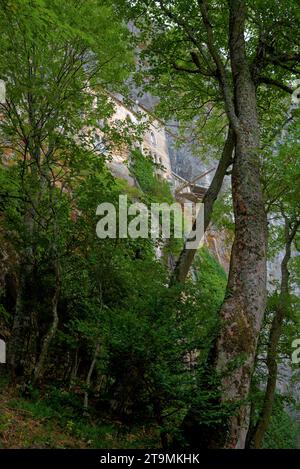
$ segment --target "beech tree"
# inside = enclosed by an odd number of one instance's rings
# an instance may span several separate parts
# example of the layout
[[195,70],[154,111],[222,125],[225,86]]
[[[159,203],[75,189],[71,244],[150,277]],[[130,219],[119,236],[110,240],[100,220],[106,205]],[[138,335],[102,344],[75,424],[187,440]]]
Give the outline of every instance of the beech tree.
[[[93,0],[86,2],[71,1],[66,4],[58,1],[9,1],[1,0],[0,22],[2,31],[0,76],[6,83],[6,101],[1,104],[1,148],[3,157],[16,163],[12,176],[6,178],[7,189],[1,193],[3,199],[22,201],[21,216],[18,220],[19,248],[17,299],[11,338],[8,349],[8,359],[13,375],[22,379],[41,379],[49,346],[57,330],[58,318],[57,308],[61,287],[60,259],[63,254],[61,236],[66,226],[71,204],[65,205],[66,194],[74,189],[75,180],[79,180],[81,171],[88,170],[90,165],[89,152],[93,146],[94,130],[99,127],[99,119],[108,118],[114,109],[107,96],[110,87],[120,90],[133,62],[127,39],[128,31],[117,19],[111,2]],[[37,341],[38,301],[37,272],[41,256],[47,251],[48,269],[54,274],[54,287],[49,289],[49,301],[50,321],[39,349]],[[93,17],[87,15],[93,9]],[[40,358],[35,358],[38,349]]]
[[[0,337],[7,342],[7,364],[0,363],[0,446],[67,447],[117,447],[195,448],[296,447],[299,434],[282,390],[277,388],[282,365],[299,359],[298,339],[299,321],[299,299],[292,286],[300,284],[299,243],[299,113],[291,103],[298,102],[299,42],[297,1],[269,0],[166,0],[68,0],[0,0],[0,25],[2,30],[0,76],[6,82],[6,99],[0,105]],[[198,251],[182,248],[182,241],[171,236],[166,245],[150,238],[97,238],[98,205],[109,201],[119,214],[120,194],[127,196],[128,203],[174,203],[174,195],[157,162],[170,144],[159,135],[150,141],[158,146],[156,155],[149,153],[143,109],[140,115],[132,101],[126,99],[134,78],[140,92],[149,91],[158,98],[153,125],[161,116],[169,127],[175,126],[177,141],[189,142],[202,161],[219,161],[211,184],[204,197],[206,229],[212,223],[217,249],[220,230],[234,240],[229,276],[213,255],[210,242]],[[266,283],[266,260],[270,261],[274,253],[282,255],[282,274],[271,284]],[[129,158],[130,184],[111,169],[121,156]],[[170,254],[180,256],[170,280]],[[111,96],[120,91],[124,99]],[[133,61],[133,46],[139,48]],[[293,378],[283,384],[293,387]],[[187,275],[194,258],[192,275]],[[26,422],[20,417],[25,410]]]
[[[127,2],[139,31],[138,38],[143,45],[142,57],[145,61],[148,79],[147,88],[151,87],[169,103],[168,96],[174,100],[191,99],[195,115],[200,116],[206,98],[209,103],[213,98],[226,114],[227,124],[234,134],[234,154],[231,180],[235,222],[235,238],[232,250],[227,292],[220,314],[221,325],[211,359],[213,369],[222,374],[223,400],[238,403],[239,409],[227,422],[227,431],[215,431],[208,446],[217,447],[243,448],[249,423],[249,407],[246,403],[249,391],[257,343],[266,304],[266,272],[267,228],[265,208],[260,178],[261,164],[261,146],[265,137],[264,128],[269,128],[271,118],[267,110],[268,94],[280,96],[284,93],[292,93],[293,89],[291,81],[299,73],[299,32],[298,25],[299,13],[296,1],[286,2],[275,0],[261,0],[250,2],[231,0],[219,2],[204,0],[185,1],[177,0],[166,2],[162,0],[155,2]],[[194,254],[183,252],[179,259],[177,278],[184,281]]]

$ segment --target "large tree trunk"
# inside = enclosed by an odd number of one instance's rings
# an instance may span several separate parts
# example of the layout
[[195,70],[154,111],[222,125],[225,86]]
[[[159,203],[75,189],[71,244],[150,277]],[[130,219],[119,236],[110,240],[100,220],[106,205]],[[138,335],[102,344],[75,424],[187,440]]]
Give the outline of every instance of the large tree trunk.
[[[202,203],[204,204],[204,233],[207,229],[211,219],[214,203],[217,198],[222,186],[222,185],[227,169],[232,162],[232,157],[234,146],[234,133],[231,128],[229,128],[227,137],[225,142],[220,160],[216,171],[212,181],[207,191],[204,196]],[[171,276],[170,285],[184,282],[187,276],[195,256],[197,249],[187,249],[187,241],[184,247],[180,254],[174,270]],[[196,219],[191,230],[194,233],[196,229]]]
[[231,63],[234,86],[235,112],[238,118],[236,129],[236,143],[232,177],[232,188],[235,222],[235,239],[232,249],[230,269],[226,297],[220,312],[221,328],[214,349],[214,367],[219,372],[224,373],[222,380],[222,398],[224,402],[232,402],[239,406],[238,410],[227,422],[228,431],[220,445],[232,448],[244,448],[249,422],[249,406],[244,402],[248,397],[254,365],[256,348],[266,304],[266,259],[267,227],[259,171],[259,127],[256,106],[256,92],[246,55],[244,34],[246,10],[245,2],[241,0],[230,0],[230,47]]
[[273,407],[275,395],[278,369],[277,362],[277,355],[278,345],[282,331],[283,322],[286,316],[287,302],[289,291],[289,275],[288,264],[291,257],[291,246],[298,227],[298,223],[290,233],[290,224],[286,217],[285,219],[285,254],[281,264],[281,278],[280,293],[278,301],[278,305],[273,319],[269,335],[267,354],[267,360],[268,376],[267,383],[262,410],[256,426],[250,438],[249,446],[252,448],[260,448],[262,444],[264,436],[269,425]]
[[[256,106],[256,87],[246,55],[244,35],[245,31],[246,3],[242,0],[228,0],[229,8],[229,43],[233,90],[233,97],[231,91],[231,84],[214,43],[213,31],[208,14],[208,8],[206,0],[198,0],[204,24],[206,28],[208,49],[217,67],[220,85],[224,98],[228,117],[235,133],[235,152],[232,175],[232,191],[235,222],[235,238],[232,249],[229,275],[226,296],[220,311],[220,329],[209,358],[209,366],[212,372],[217,372],[221,379],[221,402],[237,407],[235,413],[213,428],[200,425],[199,440],[204,439],[207,448],[244,448],[249,422],[249,407],[246,402],[248,398],[255,359],[257,343],[261,327],[266,304],[266,262],[267,226],[259,170],[259,151],[260,143],[258,118]],[[192,409],[191,414],[183,424],[184,429],[195,425],[197,411]],[[192,434],[198,432],[195,427]]]
[[[216,370],[225,374],[222,383],[223,400],[237,402],[247,398],[249,392],[254,363],[256,347],[265,308],[266,296],[266,226],[263,202],[260,189],[257,166],[248,161],[252,158],[252,150],[248,148],[243,138],[237,139],[236,157],[232,179],[233,184],[235,219],[236,224],[235,239],[232,250],[231,261],[227,291],[227,295],[220,312],[221,330],[215,346],[214,355],[214,362]],[[249,423],[248,406],[242,405],[236,415],[230,419],[228,436],[225,446],[243,448]]]

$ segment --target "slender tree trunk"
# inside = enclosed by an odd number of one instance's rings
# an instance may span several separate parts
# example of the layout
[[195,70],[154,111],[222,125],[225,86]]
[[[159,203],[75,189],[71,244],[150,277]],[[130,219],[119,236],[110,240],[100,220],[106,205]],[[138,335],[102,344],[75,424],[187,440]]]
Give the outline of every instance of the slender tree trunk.
[[81,361],[81,359],[78,352],[78,347],[75,352],[74,360],[70,375],[69,384],[69,390],[71,389],[77,377],[78,372]]
[[294,230],[290,231],[290,224],[285,216],[285,254],[281,264],[281,280],[280,291],[277,308],[273,319],[269,335],[267,354],[267,362],[268,374],[267,383],[262,410],[257,424],[252,435],[249,446],[252,448],[260,448],[262,444],[264,436],[269,425],[275,397],[278,370],[277,357],[278,344],[281,336],[283,323],[286,316],[287,305],[287,301],[289,293],[289,275],[288,264],[291,257],[291,246],[299,224],[295,225]]
[[[37,319],[36,285],[35,252],[34,238],[36,233],[35,208],[38,204],[39,194],[35,191],[32,196],[31,204],[24,207],[25,214],[23,219],[24,227],[26,231],[27,238],[25,247],[20,257],[21,258],[19,268],[17,297],[11,337],[8,348],[8,360],[14,381],[18,378],[24,382],[29,380],[33,370],[36,357],[36,352],[37,332],[34,326]],[[38,172],[37,163],[41,153],[32,141],[30,144],[33,148],[30,158],[32,165],[25,169],[25,163],[26,159],[24,159],[23,178],[26,171],[30,172],[32,176],[38,177]],[[21,186],[23,191],[25,189]]]
[[24,310],[23,306],[24,298],[23,299],[25,283],[24,275],[20,275],[18,284],[15,311],[11,336],[10,340],[8,344],[8,363],[11,369],[11,371],[13,382],[15,382],[18,373],[17,371],[18,365],[20,361],[20,357],[24,354],[24,338],[22,337],[24,328],[23,326],[24,318]]
[[50,327],[42,342],[41,351],[36,365],[34,371],[33,379],[34,383],[38,382],[42,379],[45,369],[45,364],[49,348],[51,342],[55,336],[57,329],[59,320],[58,313],[58,303],[60,295],[61,283],[61,276],[59,262],[57,259],[55,262],[55,274],[56,280],[54,293],[52,299],[52,322]]
[[[217,198],[222,186],[222,185],[227,169],[232,162],[232,157],[234,146],[234,133],[230,127],[225,143],[220,160],[216,171],[210,186],[205,194],[202,202],[204,205],[204,233],[207,229],[211,219],[214,203]],[[187,276],[195,256],[197,249],[187,249],[186,244],[181,252],[170,280],[170,285],[184,282]],[[193,232],[196,228],[196,220],[193,225]]]
[[36,349],[37,330],[36,321],[35,287],[34,284],[35,273],[28,259],[20,264],[20,272],[18,281],[15,311],[12,329],[8,346],[7,360],[12,376],[12,381],[21,380],[23,381],[28,379],[33,369]]
[[90,385],[91,381],[91,377],[95,367],[100,348],[100,339],[99,339],[96,344],[94,352],[94,355],[87,375],[86,382],[86,389],[84,395],[84,406],[83,404],[84,413],[88,413],[88,401]]

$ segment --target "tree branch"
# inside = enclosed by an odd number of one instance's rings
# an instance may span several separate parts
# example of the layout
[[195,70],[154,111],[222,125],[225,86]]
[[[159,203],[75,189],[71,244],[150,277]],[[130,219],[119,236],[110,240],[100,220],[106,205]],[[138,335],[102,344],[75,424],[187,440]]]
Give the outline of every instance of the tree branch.
[[274,79],[267,77],[263,76],[259,76],[258,79],[258,83],[261,83],[273,86],[278,88],[290,94],[291,94],[295,91],[292,88]]
[[200,74],[200,70],[198,69],[189,69],[189,68],[177,65],[175,61],[172,65],[175,70],[184,72],[194,74]]
[[[235,144],[235,136],[233,130],[229,128],[228,133],[219,162],[218,166],[211,183],[203,198],[204,210],[204,233],[209,225],[213,209],[214,203],[217,198],[223,183],[226,172],[232,161],[232,155]],[[185,246],[181,252],[170,280],[170,286],[171,286],[177,283],[183,283],[187,276],[198,248],[188,249],[185,242]],[[197,220],[195,220],[192,230],[194,234],[197,227]]]
[[233,98],[230,86],[229,86],[226,74],[226,70],[218,51],[215,46],[213,30],[212,26],[209,19],[207,3],[206,0],[197,0],[200,10],[202,17],[203,23],[206,30],[207,36],[207,46],[211,56],[217,68],[218,77],[220,85],[224,100],[226,112],[229,120],[234,130],[237,130],[239,127],[239,121],[235,111]]

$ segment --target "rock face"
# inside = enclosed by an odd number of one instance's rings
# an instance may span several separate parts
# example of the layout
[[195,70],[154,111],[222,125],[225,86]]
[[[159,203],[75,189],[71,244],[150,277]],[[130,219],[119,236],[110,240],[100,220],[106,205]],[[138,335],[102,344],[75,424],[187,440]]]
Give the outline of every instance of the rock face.
[[[184,143],[179,147],[177,146],[179,125],[176,121],[172,121],[165,124],[166,143],[170,160],[172,171],[185,179],[190,180],[194,178],[208,169],[208,163],[204,163],[203,159],[197,157],[193,155],[189,147],[188,136],[186,145]],[[140,94],[141,91],[132,86],[132,99],[137,102],[145,109],[152,113],[154,112],[155,106],[158,102],[158,99],[147,93]],[[210,175],[202,182],[209,184],[212,176]]]
[[210,227],[207,231],[205,235],[205,244],[209,250],[214,256],[218,261],[227,274],[229,272],[230,256],[233,239],[231,239],[226,231],[222,229],[222,231],[214,229],[214,227]]
[[[209,169],[209,168],[214,167],[214,163],[211,164],[205,163],[201,159],[194,156],[190,151],[188,143],[184,144],[179,147],[176,146],[176,135],[167,131],[167,139],[169,155],[173,172],[177,174],[183,178],[188,180],[192,180]],[[212,178],[211,173],[203,178],[202,183],[207,186],[209,185]]]

